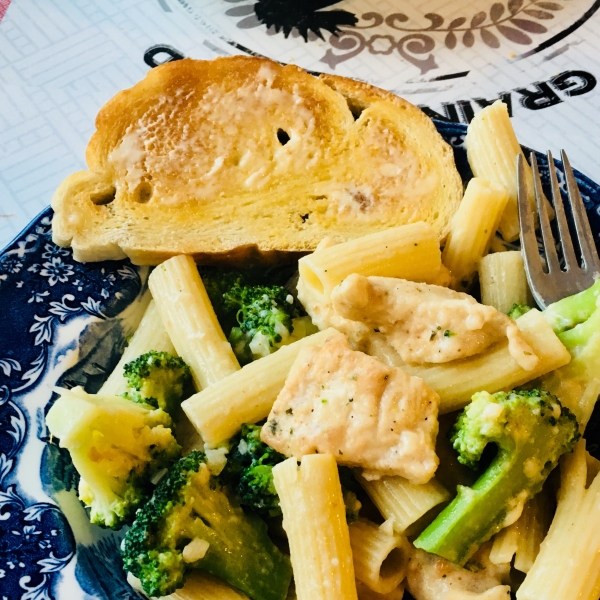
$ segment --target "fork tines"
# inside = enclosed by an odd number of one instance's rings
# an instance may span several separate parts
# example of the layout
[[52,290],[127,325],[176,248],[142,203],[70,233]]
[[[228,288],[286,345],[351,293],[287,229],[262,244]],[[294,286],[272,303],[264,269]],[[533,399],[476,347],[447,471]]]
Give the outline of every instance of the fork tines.
[[588,288],[600,276],[600,263],[582,199],[571,167],[565,152],[561,152],[567,186],[567,197],[569,204],[582,261],[577,259],[564,207],[552,154],[549,150],[547,154],[552,196],[552,203],[555,211],[560,244],[565,268],[561,267],[550,222],[548,204],[543,192],[536,156],[532,151],[530,155],[533,174],[533,188],[539,219],[547,268],[545,270],[543,260],[539,253],[535,230],[534,219],[529,201],[528,189],[522,155],[517,156],[519,214],[521,233],[521,242],[528,279],[534,298],[542,308],[555,301]]

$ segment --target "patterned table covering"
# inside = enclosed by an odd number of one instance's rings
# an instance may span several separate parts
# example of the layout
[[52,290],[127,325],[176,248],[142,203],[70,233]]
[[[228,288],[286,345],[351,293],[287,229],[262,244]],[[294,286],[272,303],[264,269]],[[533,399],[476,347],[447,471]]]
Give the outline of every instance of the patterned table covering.
[[209,58],[238,53],[261,55],[300,65],[314,72],[330,72],[362,79],[401,94],[434,117],[467,124],[477,110],[500,96],[508,103],[521,142],[541,150],[566,148],[575,167],[593,178],[597,176],[600,139],[598,78],[600,71],[598,0],[235,0],[0,0],[0,248],[5,245],[48,204],[56,187],[67,174],[85,167],[85,147],[94,129],[94,117],[102,105],[119,90],[136,83],[152,66],[181,57]]

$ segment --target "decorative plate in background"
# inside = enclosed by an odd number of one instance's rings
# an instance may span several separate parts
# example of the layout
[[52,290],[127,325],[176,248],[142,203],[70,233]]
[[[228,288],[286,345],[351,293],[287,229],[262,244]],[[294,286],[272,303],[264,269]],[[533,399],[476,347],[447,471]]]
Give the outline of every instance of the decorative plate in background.
[[[122,535],[90,525],[75,493],[76,479],[68,454],[50,441],[45,424],[45,414],[56,397],[52,390],[56,386],[83,385],[88,392],[95,392],[117,362],[127,337],[132,333],[145,307],[148,268],[132,266],[128,261],[82,264],[74,261],[70,250],[57,247],[51,241],[52,209],[45,209],[0,255],[0,305],[3,309],[0,324],[0,598],[8,600],[133,600],[141,597],[126,584],[118,549]],[[600,233],[600,185],[575,172],[594,232]],[[471,176],[462,145],[466,129],[460,125],[437,123],[439,131],[454,148],[457,166],[465,180]],[[588,427],[588,448],[598,456],[600,436],[597,427],[599,415],[595,415]],[[543,177],[548,181],[546,163],[540,154],[539,159]],[[564,191],[564,178],[559,171],[560,182]]]
[[600,7],[600,0],[476,0],[451,2],[444,0],[157,0],[165,10],[183,10],[238,51],[265,56],[284,62],[296,64],[308,70],[334,72],[341,75],[359,78],[388,89],[395,89],[399,84],[416,80],[427,81],[453,78],[489,64],[505,63],[550,48],[586,22]]

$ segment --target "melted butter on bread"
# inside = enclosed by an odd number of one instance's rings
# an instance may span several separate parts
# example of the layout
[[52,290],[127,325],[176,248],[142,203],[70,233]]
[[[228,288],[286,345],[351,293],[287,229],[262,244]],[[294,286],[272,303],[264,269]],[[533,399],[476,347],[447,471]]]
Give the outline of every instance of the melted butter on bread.
[[[76,259],[86,261],[129,257],[137,264],[155,264],[175,254],[191,254],[200,262],[267,262],[312,251],[326,234],[339,242],[409,222],[429,221],[443,239],[462,196],[462,184],[454,164],[452,149],[440,137],[430,119],[410,103],[372,86],[333,76],[314,77],[294,66],[283,66],[265,59],[236,56],[209,61],[181,60],[156,67],[137,85],[116,95],[100,112],[87,151],[88,171],[72,175],[62,183],[51,202],[56,213],[52,236],[59,245],[72,245]],[[99,186],[107,191],[102,196],[93,191]]]

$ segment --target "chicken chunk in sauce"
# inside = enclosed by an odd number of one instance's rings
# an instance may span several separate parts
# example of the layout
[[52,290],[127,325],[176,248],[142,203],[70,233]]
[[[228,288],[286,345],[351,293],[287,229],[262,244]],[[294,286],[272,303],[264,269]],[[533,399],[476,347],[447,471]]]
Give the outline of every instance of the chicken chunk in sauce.
[[375,358],[351,349],[345,336],[338,334],[330,338],[322,348],[310,347],[304,349],[296,360],[261,433],[262,440],[283,454],[298,458],[311,453],[332,453],[339,464],[363,468],[364,478],[377,478],[383,475],[400,475],[417,484],[425,483],[433,477],[438,463],[435,451],[435,441],[438,430],[437,416],[439,396],[419,378],[409,375],[399,368],[387,366]]
[[510,587],[502,584],[508,578],[509,565],[495,566],[484,555],[489,553],[489,547],[482,547],[478,553],[473,559],[479,558],[479,568],[467,569],[456,565],[442,558],[420,550],[415,550],[409,564],[406,585],[411,594],[418,600],[510,600]]
[[514,321],[491,306],[482,305],[469,295],[438,286],[385,277],[368,277],[355,274],[349,276],[332,291],[331,300],[334,313],[340,317],[369,326],[370,331],[381,332],[406,363],[443,363],[481,353],[494,343],[508,336],[510,353],[523,369],[530,370],[537,366],[538,358],[522,336]]

